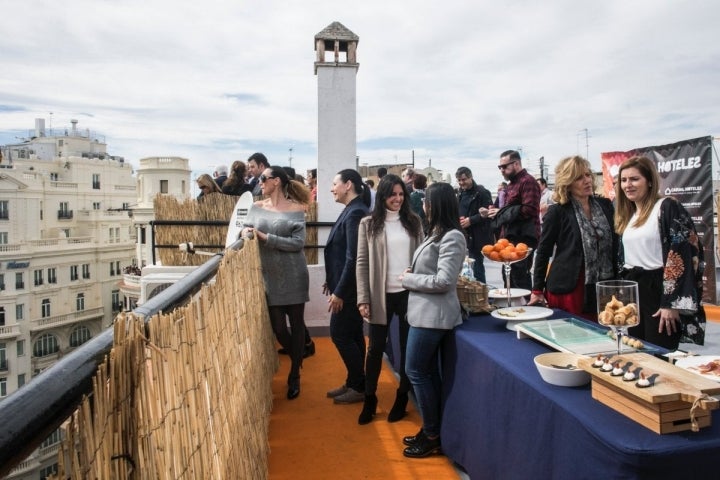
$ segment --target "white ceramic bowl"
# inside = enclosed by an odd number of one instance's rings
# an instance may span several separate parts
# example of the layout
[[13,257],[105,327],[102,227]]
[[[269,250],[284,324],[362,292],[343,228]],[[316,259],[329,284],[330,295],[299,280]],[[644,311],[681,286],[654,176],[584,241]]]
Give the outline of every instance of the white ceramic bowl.
[[591,378],[590,374],[577,366],[580,355],[572,353],[560,352],[553,352],[539,355],[534,358],[534,362],[540,375],[546,382],[554,385],[570,387],[581,386],[589,383]]

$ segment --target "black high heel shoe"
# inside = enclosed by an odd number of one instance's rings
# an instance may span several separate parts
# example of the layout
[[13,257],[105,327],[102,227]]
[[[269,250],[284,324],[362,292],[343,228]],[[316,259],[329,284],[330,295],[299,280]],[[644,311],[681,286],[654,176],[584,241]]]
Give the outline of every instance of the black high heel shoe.
[[298,397],[300,393],[300,386],[299,379],[290,381],[288,381],[287,399],[292,400]]
[[423,434],[421,438],[417,438],[417,443],[414,445],[406,447],[403,452],[404,456],[411,458],[423,458],[431,455],[435,453],[440,453],[441,450],[440,437],[438,436],[432,439]]

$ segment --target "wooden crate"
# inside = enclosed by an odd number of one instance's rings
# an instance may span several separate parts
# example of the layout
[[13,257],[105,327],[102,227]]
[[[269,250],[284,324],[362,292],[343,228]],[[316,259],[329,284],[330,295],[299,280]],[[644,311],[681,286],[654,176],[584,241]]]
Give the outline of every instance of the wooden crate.
[[697,429],[711,425],[711,411],[720,407],[720,401],[716,398],[709,396],[720,393],[720,384],[689,372],[645,353],[631,353],[612,357],[611,362],[619,361],[621,367],[629,368],[639,376],[640,371],[653,380],[653,385],[648,388],[638,388],[634,382],[623,381],[621,377],[613,377],[608,373],[592,367],[593,358],[582,358],[577,365],[592,375],[592,397],[658,434],[663,434],[681,431],[693,430],[693,418]]

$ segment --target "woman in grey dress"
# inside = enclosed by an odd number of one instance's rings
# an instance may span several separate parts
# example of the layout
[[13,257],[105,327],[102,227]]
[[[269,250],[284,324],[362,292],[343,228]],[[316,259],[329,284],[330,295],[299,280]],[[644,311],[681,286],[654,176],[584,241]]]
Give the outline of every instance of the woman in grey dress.
[[[290,353],[291,367],[288,379],[287,399],[294,399],[300,395],[300,372],[305,344],[304,306],[309,300],[309,274],[303,249],[306,235],[305,212],[310,200],[310,192],[302,183],[290,179],[282,167],[272,166],[265,169],[258,179],[265,199],[255,202],[250,209],[242,232],[245,237],[253,233],[260,242],[260,253],[267,300],[273,331],[279,343]],[[290,331],[286,328],[289,319]]]

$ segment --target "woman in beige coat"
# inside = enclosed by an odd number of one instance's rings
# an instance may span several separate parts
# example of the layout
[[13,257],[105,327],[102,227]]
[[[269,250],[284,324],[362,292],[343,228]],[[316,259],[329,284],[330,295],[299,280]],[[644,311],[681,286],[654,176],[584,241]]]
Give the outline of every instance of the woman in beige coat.
[[388,422],[398,421],[406,415],[406,408],[411,385],[404,368],[407,338],[409,327],[407,322],[408,292],[401,285],[400,276],[411,263],[413,253],[422,240],[422,228],[420,218],[412,211],[406,185],[397,175],[385,175],[378,185],[374,210],[371,215],[362,219],[359,226],[356,275],[357,281],[358,308],[362,316],[369,324],[369,344],[365,367],[366,372],[364,405],[358,420],[361,425],[369,423],[375,414],[377,405],[376,390],[391,321],[396,315],[399,321],[400,343],[400,382],[395,401],[388,415]]

